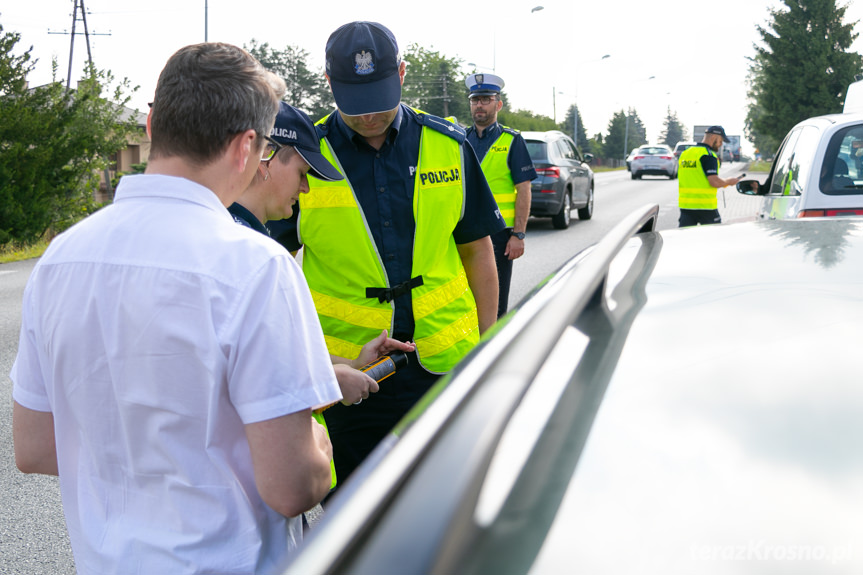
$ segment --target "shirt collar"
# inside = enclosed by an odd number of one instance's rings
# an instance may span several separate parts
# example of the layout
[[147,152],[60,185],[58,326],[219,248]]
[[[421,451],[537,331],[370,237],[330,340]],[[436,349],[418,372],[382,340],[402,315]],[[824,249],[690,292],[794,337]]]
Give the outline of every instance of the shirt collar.
[[161,198],[193,203],[222,214],[229,219],[233,219],[227,209],[213,191],[193,181],[180,177],[157,174],[137,174],[123,176],[116,189],[114,202],[137,199]]
[[483,130],[482,134],[480,134],[475,125],[471,126],[474,131],[477,138],[482,139],[494,135],[498,135],[502,129],[499,123],[496,121],[488,126]]
[[[337,127],[342,133],[346,139],[352,142],[356,145],[360,143],[366,144],[365,139],[347,125],[341,116],[336,110],[334,113]],[[399,132],[404,116],[403,106],[400,103],[395,117],[388,130],[387,141],[391,143],[394,142]]]

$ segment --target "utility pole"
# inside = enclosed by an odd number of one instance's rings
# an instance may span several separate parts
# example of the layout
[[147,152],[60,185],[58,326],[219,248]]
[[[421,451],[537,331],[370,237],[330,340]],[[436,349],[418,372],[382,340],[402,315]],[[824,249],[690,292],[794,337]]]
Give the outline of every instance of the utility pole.
[[[88,29],[86,18],[86,11],[84,5],[84,0],[73,0],[75,3],[72,16],[72,25],[71,34],[65,31],[61,32],[47,32],[50,34],[70,34],[71,38],[69,59],[66,88],[69,89],[71,84],[71,78],[73,62],[75,35],[81,33],[76,31],[76,23],[81,20],[84,28],[84,32],[88,56],[88,63],[92,66],[92,56],[90,43],[89,39],[90,35],[111,35],[109,34],[90,33]],[[80,19],[79,16],[79,8],[80,10]]]
[[[79,20],[79,9],[80,11],[80,19],[83,25],[88,57],[88,63],[91,67],[93,63],[90,42],[90,33],[88,29],[86,18],[86,10],[84,6],[84,0],[73,0],[75,4],[73,9],[69,60],[66,86],[67,92],[70,88],[73,63],[75,35],[80,33],[75,30],[77,21]],[[113,191],[111,183],[109,167],[106,165],[104,172],[104,176],[106,188],[109,197],[113,200]],[[66,32],[49,32],[49,34],[66,34]],[[101,34],[93,32],[92,35],[111,35],[109,34]]]
[[447,80],[446,69],[447,68],[443,67],[444,74],[442,75],[443,83],[443,116],[445,117],[449,116],[448,107],[449,98],[447,88]]

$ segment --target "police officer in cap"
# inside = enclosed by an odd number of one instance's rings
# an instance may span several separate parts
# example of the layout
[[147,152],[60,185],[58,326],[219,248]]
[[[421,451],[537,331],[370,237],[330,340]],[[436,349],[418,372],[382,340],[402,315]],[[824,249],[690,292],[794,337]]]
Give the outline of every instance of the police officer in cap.
[[474,123],[467,131],[467,139],[474,149],[506,225],[505,229],[493,235],[492,239],[498,275],[499,291],[498,318],[507,312],[513,260],[523,256],[526,225],[530,214],[531,182],[537,175],[522,136],[517,131],[497,123],[497,116],[503,105],[499,95],[505,82],[497,75],[480,73],[467,76],[465,83],[469,91],[470,111]]
[[724,142],[729,142],[723,127],[718,125],[710,127],[706,130],[701,143],[686,149],[680,156],[678,174],[679,184],[679,227],[698,225],[719,224],[721,219],[717,204],[717,189],[737,184],[744,176],[725,180],[719,176],[720,160],[717,154]]
[[324,412],[333,445],[334,461],[340,485],[442,374],[448,372],[479,341],[479,335],[496,321],[497,282],[490,236],[505,226],[476,158],[465,140],[465,131],[446,120],[401,104],[402,83],[407,70],[392,32],[380,23],[360,21],[343,25],[329,36],[325,56],[326,75],[338,109],[317,123],[322,152],[346,177],[339,181],[310,180],[310,193],[300,195],[296,231],[282,242],[291,252],[303,246],[303,270],[313,294],[330,353],[342,357],[356,357],[361,346],[386,328],[395,340],[416,342],[416,351],[408,354],[409,364],[381,383],[379,391],[357,405],[336,405]]

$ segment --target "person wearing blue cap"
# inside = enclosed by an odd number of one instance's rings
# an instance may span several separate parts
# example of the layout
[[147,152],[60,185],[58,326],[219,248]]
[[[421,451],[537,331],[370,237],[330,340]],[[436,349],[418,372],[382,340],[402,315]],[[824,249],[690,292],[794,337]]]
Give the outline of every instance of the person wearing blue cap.
[[683,151],[678,160],[679,214],[679,227],[698,225],[721,224],[721,218],[717,201],[717,189],[735,185],[742,180],[743,176],[726,180],[719,176],[720,160],[717,154],[723,143],[729,141],[722,126],[710,126],[705,132],[702,142]]
[[[309,193],[309,176],[325,181],[341,181],[344,176],[321,154],[318,135],[312,122],[306,113],[282,101],[271,133],[266,138],[265,150],[259,166],[251,183],[240,198],[228,208],[236,222],[266,235],[271,235],[268,226],[272,222],[290,218],[300,193]],[[386,337],[388,333],[384,330],[361,348],[358,356],[352,359],[330,355],[342,395],[342,403],[346,405],[357,404],[379,389],[378,383],[358,369],[380,356],[396,351],[412,352],[415,346]],[[322,415],[315,414],[316,419],[325,425]],[[331,485],[335,487],[337,478],[334,473]]]
[[507,313],[513,261],[524,254],[526,225],[530,214],[531,192],[531,182],[537,175],[523,138],[518,131],[498,123],[497,116],[503,105],[499,96],[505,81],[497,75],[477,73],[466,76],[465,83],[469,91],[470,112],[474,123],[467,131],[467,139],[475,151],[506,225],[505,229],[491,236],[497,269],[499,289],[498,319]]
[[312,291],[331,354],[353,358],[361,345],[385,328],[398,340],[416,342],[416,351],[410,354],[408,365],[382,383],[379,391],[359,406],[335,406],[324,412],[334,447],[334,460],[340,484],[442,374],[447,372],[479,341],[479,335],[497,321],[497,278],[490,236],[504,227],[487,182],[461,128],[448,121],[401,104],[401,88],[406,70],[392,32],[380,23],[358,21],[345,24],[332,33],[326,45],[325,70],[338,110],[317,123],[322,152],[346,177],[340,182],[311,181],[311,192],[300,197],[297,229],[288,248],[291,252],[303,245],[303,269]]

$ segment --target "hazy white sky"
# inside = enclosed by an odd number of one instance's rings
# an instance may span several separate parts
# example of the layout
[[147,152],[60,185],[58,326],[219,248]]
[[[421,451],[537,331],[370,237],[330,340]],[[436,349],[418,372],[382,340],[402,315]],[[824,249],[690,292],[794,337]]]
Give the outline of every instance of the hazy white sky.
[[[706,4],[683,0],[652,2],[613,0],[575,3],[569,0],[478,2],[439,0],[410,7],[403,1],[347,2],[343,0],[259,2],[220,0],[84,0],[93,59],[98,68],[106,69],[140,87],[131,104],[145,111],[164,63],[179,47],[204,40],[206,20],[208,39],[242,45],[254,38],[279,49],[292,44],[309,51],[311,69],[322,69],[325,43],[330,33],[340,25],[355,20],[377,21],[392,29],[402,49],[413,43],[480,65],[480,71],[495,70],[506,82],[505,90],[512,106],[551,116],[562,118],[576,100],[589,135],[605,131],[614,112],[633,106],[645,124],[650,141],[658,140],[668,106],[691,133],[693,125],[722,124],[728,134],[743,134],[748,59],[757,40],[756,26],[765,24],[775,0],[735,0]],[[32,45],[39,64],[30,79],[32,86],[51,80],[51,57],[58,59],[58,78],[65,82],[69,61],[70,35],[48,33],[71,31],[73,0],[0,0],[0,22],[6,31],[20,32],[19,52]],[[76,35],[72,77],[80,73],[87,54],[85,37]],[[863,2],[850,3],[845,21],[863,21]],[[858,39],[852,49],[863,54],[863,40]],[[83,31],[80,20],[76,32]]]

